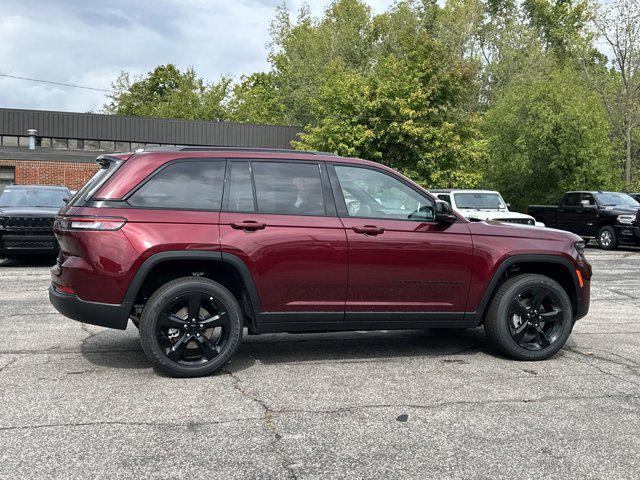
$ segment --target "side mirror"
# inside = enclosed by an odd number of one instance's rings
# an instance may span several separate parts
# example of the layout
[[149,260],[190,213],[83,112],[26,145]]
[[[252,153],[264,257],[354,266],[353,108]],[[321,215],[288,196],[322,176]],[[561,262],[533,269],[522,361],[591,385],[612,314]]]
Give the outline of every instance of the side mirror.
[[436,200],[435,207],[435,221],[440,224],[450,224],[456,222],[457,218],[453,213],[451,206],[446,202],[442,200]]
[[581,207],[586,208],[594,208],[595,206],[590,203],[589,200],[581,200],[580,205]]
[[511,204],[509,203],[507,203],[505,204],[507,208],[511,208]]

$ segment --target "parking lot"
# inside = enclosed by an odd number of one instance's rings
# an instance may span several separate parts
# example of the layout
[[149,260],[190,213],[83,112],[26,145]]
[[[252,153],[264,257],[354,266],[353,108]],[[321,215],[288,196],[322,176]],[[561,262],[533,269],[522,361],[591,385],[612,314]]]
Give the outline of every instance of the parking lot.
[[157,375],[144,357],[133,325],[125,333],[84,325],[61,317],[49,304],[46,292],[49,280],[47,263],[5,262],[0,269],[0,478],[142,478],[481,478],[637,478],[640,467],[640,250],[606,252],[590,247],[587,254],[594,268],[591,313],[577,324],[566,348],[552,360],[539,363],[514,362],[499,355],[487,345],[482,329],[454,332],[447,331],[363,332],[308,335],[271,335],[247,337],[225,373],[201,379],[174,379]]

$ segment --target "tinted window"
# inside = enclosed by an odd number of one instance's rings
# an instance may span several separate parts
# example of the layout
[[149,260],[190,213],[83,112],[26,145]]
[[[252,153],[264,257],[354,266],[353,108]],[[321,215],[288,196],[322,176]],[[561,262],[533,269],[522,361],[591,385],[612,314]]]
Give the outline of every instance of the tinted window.
[[72,197],[68,203],[68,206],[76,206],[88,200],[117,170],[123,162],[120,160],[112,160],[114,161],[109,161],[101,165],[99,169],[85,185]]
[[579,204],[581,195],[578,193],[569,193],[565,195],[563,202],[563,206],[578,206]]
[[595,206],[596,204],[595,198],[590,194],[583,194],[582,197],[582,201],[588,201],[588,204],[592,206]]
[[185,161],[174,163],[162,169],[131,196],[128,201],[132,205],[140,207],[156,207],[174,209],[220,210],[225,166],[225,161]]
[[325,210],[319,165],[315,163],[295,163],[253,162],[252,166],[254,178],[258,211],[264,213],[269,213],[303,215],[325,215]]
[[435,219],[433,202],[428,198],[421,195],[397,179],[387,174],[374,170],[365,168],[335,165],[335,169],[347,207],[348,215],[354,217],[400,219],[406,219],[420,221],[431,221]]
[[229,178],[229,193],[228,210],[234,212],[252,212],[255,210],[250,168],[249,162],[232,162]]
[[450,205],[451,205],[451,199],[449,195],[447,194],[439,194],[438,193],[437,198],[446,202]]

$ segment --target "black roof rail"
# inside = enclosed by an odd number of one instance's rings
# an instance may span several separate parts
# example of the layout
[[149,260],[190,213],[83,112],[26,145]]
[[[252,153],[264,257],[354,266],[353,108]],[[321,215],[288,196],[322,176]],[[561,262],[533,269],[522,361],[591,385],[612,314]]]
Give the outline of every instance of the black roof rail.
[[248,147],[234,147],[212,146],[177,146],[173,147],[169,146],[162,146],[158,147],[148,147],[137,151],[150,152],[196,152],[219,151],[252,152],[261,153],[299,153],[317,155],[337,156],[335,153],[309,150],[278,149],[270,148]]

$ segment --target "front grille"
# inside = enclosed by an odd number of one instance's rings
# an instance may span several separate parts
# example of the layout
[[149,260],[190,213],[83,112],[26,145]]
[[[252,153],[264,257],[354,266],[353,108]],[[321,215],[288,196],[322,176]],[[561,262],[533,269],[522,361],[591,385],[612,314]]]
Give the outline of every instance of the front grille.
[[0,236],[0,248],[7,250],[16,249],[32,249],[53,250],[57,250],[57,241],[54,235],[50,233],[17,232],[11,233],[5,233]]
[[4,240],[3,245],[5,249],[42,249],[53,250],[57,248],[57,244],[55,239],[51,240],[47,239],[41,240]]
[[497,221],[511,223],[530,225],[535,225],[535,221],[531,219],[521,218],[505,218],[503,219],[494,219]]
[[51,217],[0,217],[0,228],[7,231],[27,231],[31,232],[36,231],[52,231],[54,219]]

